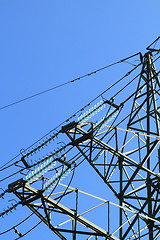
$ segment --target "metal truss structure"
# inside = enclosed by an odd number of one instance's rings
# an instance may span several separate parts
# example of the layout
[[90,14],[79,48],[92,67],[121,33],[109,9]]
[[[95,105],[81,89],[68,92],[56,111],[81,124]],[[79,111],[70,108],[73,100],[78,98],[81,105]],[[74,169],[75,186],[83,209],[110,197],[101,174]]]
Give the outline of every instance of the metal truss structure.
[[[14,193],[20,200],[20,204],[29,208],[42,221],[61,239],[65,240],[92,239],[90,238],[101,239],[146,239],[151,240],[156,239],[160,239],[160,201],[159,197],[160,193],[160,150],[159,146],[160,136],[159,122],[160,118],[160,104],[158,99],[160,95],[160,82],[154,61],[153,55],[158,56],[160,50],[152,48],[153,45],[159,38],[147,48],[148,52],[141,59],[141,71],[138,75],[138,81],[133,83],[132,87],[119,97],[117,97],[118,91],[107,101],[104,96],[103,103],[96,108],[99,111],[104,103],[107,107],[105,111],[105,116],[100,122],[88,121],[89,117],[96,110],[92,109],[86,113],[87,121],[83,115],[79,121],[73,121],[62,127],[56,135],[61,134],[63,139],[64,145],[55,152],[61,154],[55,158],[55,153],[51,153],[46,159],[53,157],[63,169],[65,167],[73,172],[80,164],[83,157],[95,171],[104,183],[111,191],[119,203],[115,204],[118,210],[116,218],[118,225],[116,230],[112,231],[113,220],[110,219],[111,213],[110,209],[114,204],[107,200],[103,200],[101,204],[107,205],[107,228],[104,229],[93,222],[82,216],[78,210],[78,198],[80,190],[72,188],[68,186],[65,191],[58,192],[59,195],[54,195],[56,187],[64,184],[56,182],[51,193],[46,196],[45,189],[45,185],[49,178],[45,177],[41,174],[31,182],[21,179],[8,185],[8,192]],[[58,225],[54,224],[56,214],[67,217],[72,224],[66,228],[62,228]],[[74,206],[67,202],[65,203],[65,197],[73,193],[75,194]],[[30,168],[26,159],[29,154],[25,153],[21,160],[25,165],[26,169]],[[120,90],[128,89],[128,82]],[[63,172],[58,175],[60,181]],[[30,185],[35,183],[35,189]],[[36,185],[41,181],[43,185]],[[63,147],[64,152],[62,155],[61,151]],[[64,199],[63,204],[59,200]],[[31,151],[36,151],[38,147]]]

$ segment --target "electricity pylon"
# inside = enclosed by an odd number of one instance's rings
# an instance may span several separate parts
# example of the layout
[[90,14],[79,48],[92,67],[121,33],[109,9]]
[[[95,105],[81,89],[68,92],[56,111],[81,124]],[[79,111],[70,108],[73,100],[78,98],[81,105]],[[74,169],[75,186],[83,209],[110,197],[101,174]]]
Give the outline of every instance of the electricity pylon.
[[[159,198],[160,182],[160,150],[159,146],[160,136],[159,122],[160,116],[160,105],[158,100],[160,93],[160,82],[153,58],[153,54],[158,55],[160,50],[152,49],[153,42],[148,48],[145,56],[140,55],[141,59],[141,72],[137,75],[138,81],[132,81],[133,85],[128,91],[123,90],[128,88],[129,84],[122,87],[120,91],[115,92],[108,100],[104,98],[96,105],[79,117],[78,121],[73,121],[62,127],[56,135],[60,134],[63,135],[64,145],[55,152],[42,159],[43,165],[27,175],[26,180],[21,179],[9,185],[8,191],[13,193],[20,199],[20,203],[26,206],[34,213],[61,239],[67,239],[65,233],[71,233],[72,240],[76,240],[78,234],[92,237],[107,239],[147,239],[149,240],[158,239],[160,235],[160,202]],[[67,207],[56,199],[53,199],[51,194],[46,195],[45,191],[52,189],[56,189],[62,177],[67,174],[69,170],[73,171],[78,166],[80,157],[84,158],[97,173],[102,180],[114,194],[119,203],[118,207],[119,211],[119,226],[115,232],[108,229],[103,229],[78,213],[78,189],[74,189],[76,196],[76,206],[71,208]],[[56,212],[69,217],[72,221],[72,227],[69,229],[56,228],[52,222],[51,214]],[[50,179],[43,177],[44,173],[53,168],[56,160],[61,168],[54,177]],[[88,121],[98,113],[105,108],[105,116],[99,121]],[[22,156],[22,160],[26,167],[29,168],[26,158],[31,152]],[[79,230],[77,224],[83,225],[87,230]],[[110,220],[109,210],[108,213],[108,225],[115,225]],[[41,148],[41,145],[31,151],[34,152]],[[35,184],[40,181],[43,183],[41,187]],[[64,192],[59,199],[63,198],[68,193]],[[31,183],[33,183],[39,188],[32,188]],[[119,97],[117,97],[121,91],[126,91]],[[55,137],[50,137],[50,141]]]

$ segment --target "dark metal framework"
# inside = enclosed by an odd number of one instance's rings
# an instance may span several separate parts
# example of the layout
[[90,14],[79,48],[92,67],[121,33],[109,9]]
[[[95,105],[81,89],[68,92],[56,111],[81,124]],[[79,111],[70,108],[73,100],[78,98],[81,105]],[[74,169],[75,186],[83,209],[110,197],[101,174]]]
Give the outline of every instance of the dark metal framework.
[[[106,239],[112,240],[116,240],[119,238],[117,238],[108,232],[96,225],[77,213],[78,199],[78,189],[73,189],[76,193],[76,209],[72,210],[63,205],[59,203],[59,201],[53,199],[47,195],[44,194],[43,191],[39,191],[35,189],[32,187],[22,179],[19,180],[9,185],[9,191],[14,192],[15,195],[21,200],[21,204],[26,206],[40,218],[55,234],[57,234],[60,239],[67,240],[67,238],[62,234],[63,232],[67,233],[71,233],[73,237],[73,239],[76,239],[76,235],[89,235],[98,237],[99,236],[103,237]],[[72,229],[66,229],[56,228],[52,225],[50,216],[51,212],[57,212],[60,214],[65,214],[69,216],[72,220]],[[88,228],[88,231],[78,231],[76,228],[77,223],[79,223]],[[39,200],[38,205],[36,201],[36,200]]]
[[[158,101],[160,86],[160,81],[156,69],[152,55],[153,51],[158,52],[159,50],[152,49],[150,44],[147,51],[142,60],[142,67],[137,86],[136,91],[119,104],[113,103],[113,99],[107,102],[110,107],[115,106],[115,111],[119,111],[119,114],[111,125],[106,125],[103,131],[95,131],[94,122],[86,122],[81,124],[74,122],[62,127],[61,133],[67,136],[69,140],[68,146],[78,150],[76,151],[84,157],[99,176],[115,195],[119,202],[119,225],[117,238],[109,229],[105,230],[94,224],[85,218],[78,214],[78,190],[75,190],[76,196],[76,206],[72,210],[66,207],[50,196],[44,194],[44,190],[37,190],[29,185],[26,181],[22,180],[9,185],[9,191],[14,193],[20,200],[22,205],[25,205],[33,212],[61,239],[66,240],[64,233],[71,233],[72,239],[76,240],[79,234],[91,236],[96,238],[100,237],[104,239],[147,239],[151,240],[160,238],[160,201],[159,197],[160,183],[160,151],[159,147],[160,135],[159,123],[160,115],[160,105]],[[69,216],[72,221],[72,229],[55,228],[50,218],[51,212],[57,212]],[[88,228],[85,232],[77,229],[77,222]],[[128,117],[121,118],[120,115],[127,113]],[[129,210],[132,214],[130,216]],[[39,201],[37,206],[37,200]]]

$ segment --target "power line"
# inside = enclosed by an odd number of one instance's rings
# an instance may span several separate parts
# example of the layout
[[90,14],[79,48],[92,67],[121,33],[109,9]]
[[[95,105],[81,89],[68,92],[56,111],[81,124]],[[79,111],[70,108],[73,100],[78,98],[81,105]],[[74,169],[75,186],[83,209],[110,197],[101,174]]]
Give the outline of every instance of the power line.
[[[27,150],[33,146],[44,138],[48,135],[54,131],[59,127],[63,125],[63,124],[67,122],[77,115],[78,113],[82,111],[97,99],[100,97],[109,90],[124,79],[125,78],[128,76],[136,69],[142,64],[140,63],[137,65],[121,78],[118,80],[116,82],[106,89],[100,94],[92,100],[89,103],[79,110],[74,114],[66,120],[64,121],[55,128],[54,129],[50,131],[42,137],[27,148],[24,150]],[[4,167],[15,159],[19,156],[21,155],[21,153],[19,154],[0,167],[0,171],[5,169],[4,168]],[[137,53],[137,54],[130,56],[132,57],[140,53]],[[15,162],[17,163],[21,161],[21,160],[17,161]],[[7,167],[14,165],[15,163],[12,164]],[[123,61],[122,59],[121,62]],[[126,59],[128,59],[127,57]]]
[[[109,90],[121,81],[126,77],[132,73],[135,69],[139,67],[142,63],[140,63],[137,65],[121,78],[114,83],[114,84],[109,87],[104,91],[92,100],[89,103],[79,110],[74,114],[70,117],[58,125],[57,127],[50,131],[35,142],[32,144],[27,148],[24,150],[27,150],[33,146],[47,136],[65,123],[72,119],[74,117],[80,112],[82,111],[93,102]],[[112,66],[116,64],[127,60],[128,59],[133,57],[141,53],[139,53],[139,52],[131,56],[114,63],[102,68],[97,70],[98,71],[100,71],[110,66]],[[20,153],[6,163],[0,167],[0,171],[5,169],[2,169],[8,164],[22,154]],[[22,160],[19,160],[14,163],[6,167],[7,168],[15,164],[16,163],[20,162]],[[155,63],[160,57],[160,56],[159,56],[155,59]],[[83,77],[88,75],[90,74],[85,74],[87,75],[81,76]],[[91,74],[95,73],[96,72],[92,72]]]
[[140,54],[139,52],[135,54],[124,59],[118,61],[114,63],[110,64],[106,66],[91,72],[87,74],[83,75],[79,77],[64,83],[48,89],[35,94],[22,99],[9,104],[4,106],[0,107],[0,110],[3,110],[4,109],[12,106],[25,101],[33,98],[43,94],[54,90],[69,84],[75,82],[84,78],[92,75],[98,72],[106,69],[119,63],[121,63],[135,56]]

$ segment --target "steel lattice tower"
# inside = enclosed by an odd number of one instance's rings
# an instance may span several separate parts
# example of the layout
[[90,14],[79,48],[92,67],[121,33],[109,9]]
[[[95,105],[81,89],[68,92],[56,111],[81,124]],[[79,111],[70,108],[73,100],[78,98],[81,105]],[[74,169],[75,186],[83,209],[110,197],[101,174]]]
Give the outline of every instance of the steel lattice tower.
[[[44,165],[29,175],[27,180],[20,179],[8,185],[8,191],[14,193],[20,200],[20,204],[25,205],[45,223],[59,238],[64,240],[69,239],[78,240],[80,235],[89,239],[93,237],[105,239],[149,239],[147,240],[159,239],[160,233],[160,202],[159,198],[160,182],[160,150],[159,146],[160,136],[159,122],[160,116],[160,105],[158,99],[159,98],[160,82],[155,65],[155,56],[159,55],[159,50],[151,49],[155,42],[148,47],[144,57],[141,55],[141,72],[137,75],[138,81],[133,83],[132,89],[128,90],[121,97],[117,98],[118,91],[111,96],[109,100],[105,98],[96,106],[80,117],[78,121],[72,121],[65,125],[53,136],[42,145],[44,145],[60,134],[63,136],[63,143],[57,151],[49,155],[41,161]],[[108,209],[108,226],[105,230],[81,215],[78,211],[78,189],[71,189],[75,194],[75,198],[76,206],[72,208],[66,206],[59,201],[67,194],[65,190],[58,200],[51,195],[44,192],[50,187],[54,190],[57,186],[59,181],[68,170],[74,171],[79,164],[79,156],[83,157],[96,172],[104,183],[113,193],[119,204],[117,205],[119,213],[117,216],[119,226],[116,231],[112,231],[110,226],[114,223],[110,219],[110,214]],[[72,220],[72,224],[71,228],[61,228],[54,225],[51,215],[56,212],[61,215],[66,215]],[[52,179],[44,177],[41,171],[45,168],[48,170],[54,166],[48,167],[56,161],[59,164],[58,169],[61,165],[61,172],[56,169],[57,175]],[[96,113],[100,112],[105,104],[105,116],[98,122],[88,120]],[[27,169],[31,168],[27,162],[27,156],[41,148],[41,146],[34,148],[31,152],[25,153],[21,160]],[[83,225],[86,230],[82,230],[78,228],[79,224]],[[126,83],[121,89],[127,88],[130,83]],[[37,183],[42,182],[41,188]],[[112,203],[107,202],[109,208]],[[69,238],[64,235],[71,234]],[[50,162],[44,163],[50,158]],[[34,183],[35,187],[30,186]]]

